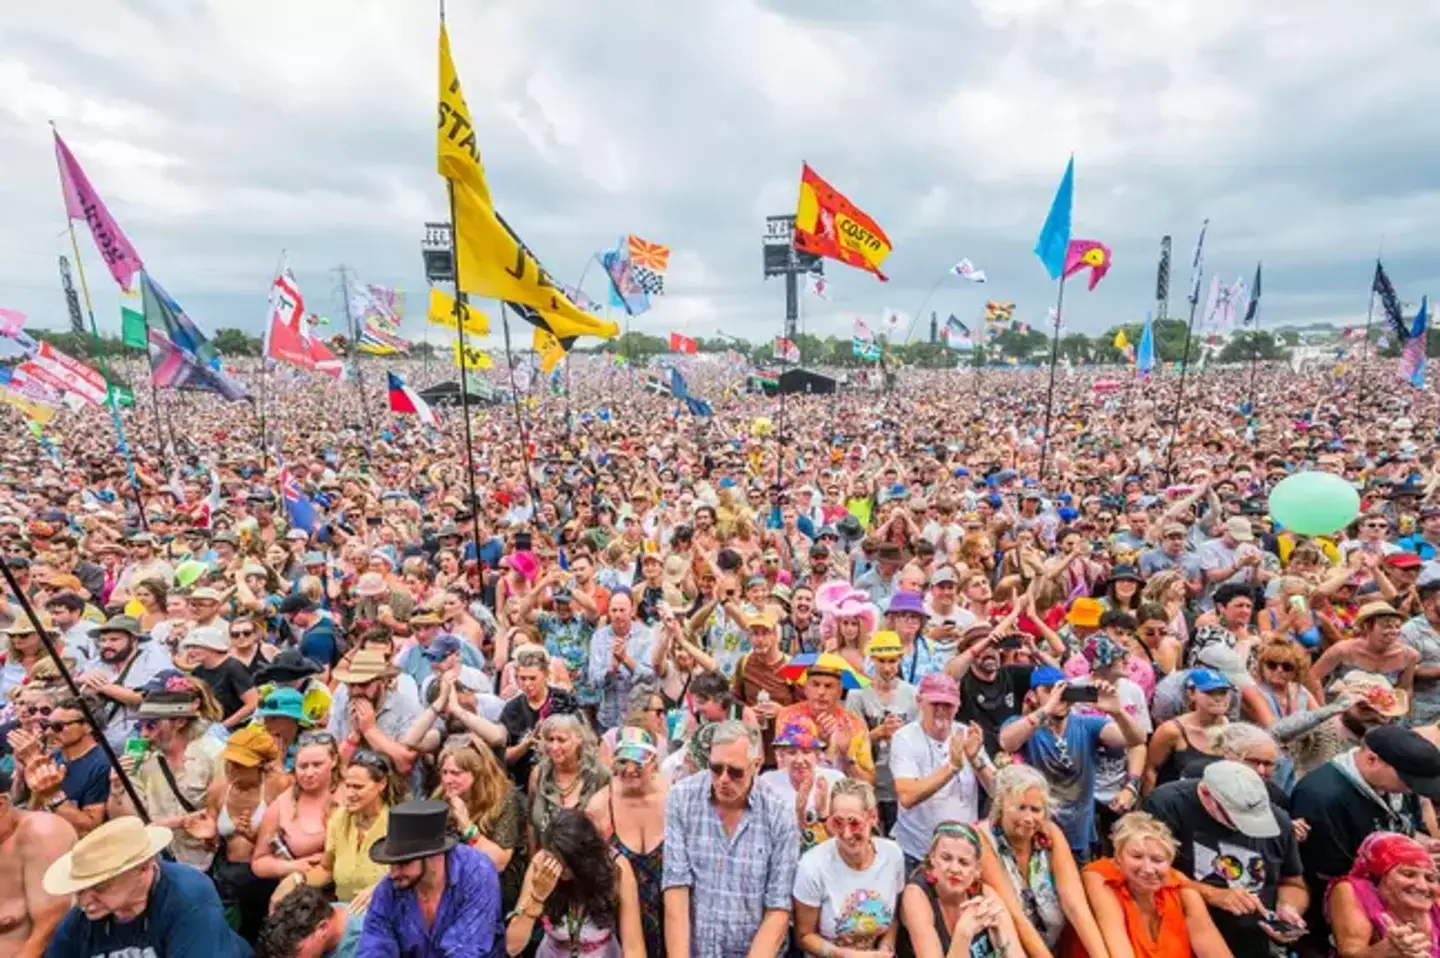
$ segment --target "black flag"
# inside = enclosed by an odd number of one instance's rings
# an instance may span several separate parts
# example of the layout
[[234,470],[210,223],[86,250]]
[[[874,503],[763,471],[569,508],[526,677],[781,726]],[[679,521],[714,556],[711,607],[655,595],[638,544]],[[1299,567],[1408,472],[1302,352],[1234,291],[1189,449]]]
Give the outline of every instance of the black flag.
[[1400,303],[1393,285],[1386,274],[1378,258],[1371,290],[1380,297],[1384,312],[1394,332],[1396,342],[1403,343],[1409,338],[1410,331],[1404,321]]
[[1257,266],[1243,323],[1249,325],[1256,320],[1262,288],[1262,277],[1261,264],[1257,262]]

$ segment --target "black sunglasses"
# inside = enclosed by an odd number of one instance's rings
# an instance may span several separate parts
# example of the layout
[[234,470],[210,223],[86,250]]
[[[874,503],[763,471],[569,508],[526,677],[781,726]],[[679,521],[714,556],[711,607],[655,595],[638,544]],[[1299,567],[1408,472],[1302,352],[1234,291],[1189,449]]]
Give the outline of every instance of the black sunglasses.
[[76,724],[82,724],[87,720],[83,719],[61,720],[51,720],[46,726],[50,731],[55,732],[63,731],[66,727]]
[[724,776],[735,782],[742,781],[748,770],[747,768],[732,766],[722,763],[710,763],[709,770],[712,776]]

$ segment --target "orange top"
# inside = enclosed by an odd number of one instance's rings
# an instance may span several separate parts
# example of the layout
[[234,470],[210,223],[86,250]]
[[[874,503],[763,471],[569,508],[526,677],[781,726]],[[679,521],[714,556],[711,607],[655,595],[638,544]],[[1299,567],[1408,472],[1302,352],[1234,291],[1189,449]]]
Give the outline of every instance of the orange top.
[[1192,954],[1181,894],[1187,882],[1179,872],[1172,868],[1164,884],[1156,893],[1155,901],[1160,921],[1159,934],[1152,939],[1149,932],[1149,923],[1134,901],[1126,883],[1113,859],[1102,859],[1086,866],[1085,871],[1100,875],[1111,890],[1117,895],[1124,913],[1127,934],[1136,958],[1191,958]]

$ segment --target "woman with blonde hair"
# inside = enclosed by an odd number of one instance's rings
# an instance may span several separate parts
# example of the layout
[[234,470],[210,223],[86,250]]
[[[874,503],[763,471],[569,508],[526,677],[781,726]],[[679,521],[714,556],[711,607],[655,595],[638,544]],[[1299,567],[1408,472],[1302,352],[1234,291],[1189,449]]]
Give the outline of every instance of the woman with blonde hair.
[[307,732],[298,737],[294,759],[293,783],[291,788],[276,798],[265,811],[255,839],[256,850],[250,866],[258,877],[280,880],[319,866],[323,858],[327,824],[334,809],[342,762],[335,738],[326,732]]
[[1309,597],[1313,589],[1311,584],[1299,576],[1287,575],[1278,580],[1278,588],[1275,595],[1269,598],[1258,616],[1258,628],[1263,641],[1291,639],[1308,649],[1315,649],[1320,645],[1322,637],[1309,603]]
[[469,739],[445,744],[437,761],[440,783],[432,797],[449,803],[451,820],[463,841],[490,858],[500,876],[503,910],[508,913],[517,900],[527,865],[525,839],[525,810],[523,798],[489,748],[477,748]]
[[[983,843],[975,826],[957,821],[943,821],[937,825],[924,859],[909,877],[899,899],[903,927],[915,958],[999,958],[1019,952],[1019,938],[1014,922],[1002,899],[982,877]],[[897,953],[906,954],[903,943]]]
[[1120,819],[1112,833],[1115,855],[1092,863],[1083,870],[1084,887],[1109,955],[1148,958],[1231,958],[1232,952],[1219,933],[1202,898],[1185,877],[1171,867],[1177,848],[1175,839],[1166,826],[1148,813],[1132,812]]
[[541,756],[530,775],[527,793],[530,797],[529,823],[535,836],[543,835],[557,811],[564,808],[585,809],[591,797],[609,782],[611,773],[601,764],[597,740],[592,730],[576,714],[552,714],[537,727],[537,737],[541,747]]
[[1185,615],[1189,598],[1185,573],[1180,568],[1170,568],[1157,573],[1149,578],[1141,592],[1141,603],[1154,603],[1163,609],[1172,634],[1183,647],[1190,636],[1190,625]]
[[[1279,721],[1299,713],[1308,712],[1320,707],[1307,685],[1311,657],[1300,644],[1289,638],[1277,638],[1263,644],[1257,652],[1254,669],[1255,687],[1269,704],[1270,715],[1256,715],[1247,701],[1242,703],[1242,711],[1246,718],[1266,728],[1273,728]],[[1296,780],[1294,760],[1286,753],[1275,773],[1277,784],[1288,793]]]
[[1052,817],[1052,798],[1047,780],[1034,766],[1010,764],[997,773],[992,791],[988,822],[978,829],[982,842],[981,874],[987,885],[993,889],[1009,911],[1026,954],[1032,957],[1055,954],[1067,927],[1091,955],[1106,955],[1104,943],[1081,884],[1079,870],[1064,834]]

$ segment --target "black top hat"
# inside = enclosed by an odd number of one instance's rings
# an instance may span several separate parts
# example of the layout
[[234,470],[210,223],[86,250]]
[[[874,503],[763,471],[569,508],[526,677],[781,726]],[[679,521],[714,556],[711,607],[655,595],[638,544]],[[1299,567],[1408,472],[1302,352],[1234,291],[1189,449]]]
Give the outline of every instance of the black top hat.
[[446,853],[457,844],[458,838],[448,827],[449,804],[439,801],[426,800],[406,802],[390,810],[386,837],[372,846],[370,853],[371,860],[379,864],[395,864]]
[[274,659],[257,672],[256,678],[260,683],[297,681],[319,673],[324,670],[320,664],[304,656],[297,649],[284,649]]

